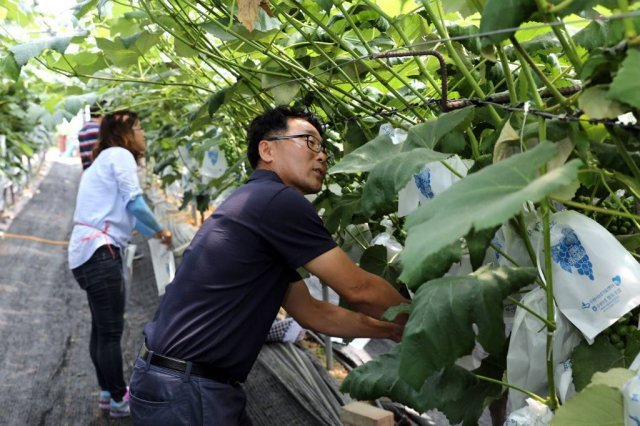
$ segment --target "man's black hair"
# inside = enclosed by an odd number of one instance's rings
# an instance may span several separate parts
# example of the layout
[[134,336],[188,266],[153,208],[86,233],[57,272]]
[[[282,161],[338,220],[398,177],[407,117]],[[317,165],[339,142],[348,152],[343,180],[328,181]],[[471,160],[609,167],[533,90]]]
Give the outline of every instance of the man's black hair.
[[325,134],[322,123],[318,117],[309,111],[299,108],[293,108],[286,106],[278,106],[264,112],[252,121],[247,130],[247,156],[251,166],[255,171],[260,157],[258,147],[261,140],[275,135],[279,132],[286,131],[289,118],[300,118],[306,120],[317,129],[321,137]]
[[103,100],[104,101],[100,101],[96,102],[90,106],[90,117],[93,118],[99,117],[103,115],[103,111],[105,108],[107,104],[107,102]]

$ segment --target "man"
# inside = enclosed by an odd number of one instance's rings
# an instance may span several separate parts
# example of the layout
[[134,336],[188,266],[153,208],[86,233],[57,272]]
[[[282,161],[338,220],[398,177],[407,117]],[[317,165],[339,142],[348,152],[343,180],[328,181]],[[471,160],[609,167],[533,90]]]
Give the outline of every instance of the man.
[[[136,362],[130,384],[131,409],[135,424],[191,424],[238,425],[251,424],[244,411],[246,399],[240,384],[246,379],[280,306],[304,327],[335,336],[401,339],[403,325],[377,320],[387,308],[406,301],[388,282],[357,267],[335,243],[305,195],[319,192],[327,170],[327,154],[321,124],[312,114],[279,106],[254,119],[248,130],[248,159],[254,170],[248,181],[231,195],[203,225],[194,238],[173,281],[167,288],[154,319],[144,329],[146,341]],[[296,269],[303,267],[321,279],[363,313],[356,313],[312,298]]]
[[91,164],[93,160],[92,154],[93,149],[97,143],[100,125],[102,120],[101,111],[101,104],[95,104],[90,107],[90,120],[83,125],[78,134],[79,149],[83,170],[86,170]]

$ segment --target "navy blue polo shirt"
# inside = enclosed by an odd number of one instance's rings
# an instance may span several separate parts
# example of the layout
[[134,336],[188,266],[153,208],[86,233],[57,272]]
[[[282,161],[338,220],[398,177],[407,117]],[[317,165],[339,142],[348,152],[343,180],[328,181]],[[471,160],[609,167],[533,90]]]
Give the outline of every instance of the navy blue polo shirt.
[[187,250],[173,282],[168,286],[153,321],[145,326],[144,332],[149,349],[166,356],[192,361],[211,364],[238,380],[244,381],[257,357],[290,283],[301,279],[296,269],[336,246],[311,203],[298,191],[282,183],[275,172],[264,170],[255,170],[249,180],[225,200],[209,219],[205,221]]

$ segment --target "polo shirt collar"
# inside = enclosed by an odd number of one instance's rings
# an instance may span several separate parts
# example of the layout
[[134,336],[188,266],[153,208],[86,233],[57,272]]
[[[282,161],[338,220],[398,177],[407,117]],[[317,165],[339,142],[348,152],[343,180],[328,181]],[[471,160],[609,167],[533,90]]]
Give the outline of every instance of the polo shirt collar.
[[247,182],[250,182],[254,180],[265,180],[283,183],[279,177],[276,172],[269,170],[259,169],[253,171],[250,176]]

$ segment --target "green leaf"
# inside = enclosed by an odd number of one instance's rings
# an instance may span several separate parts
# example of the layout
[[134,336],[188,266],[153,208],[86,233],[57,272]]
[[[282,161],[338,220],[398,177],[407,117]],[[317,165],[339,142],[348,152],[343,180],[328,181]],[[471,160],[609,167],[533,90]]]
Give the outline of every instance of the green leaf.
[[[518,27],[523,23],[529,20],[530,16],[537,10],[536,3],[530,0],[487,0],[482,13],[480,28],[480,33],[493,32]],[[495,34],[483,37],[482,42],[483,47],[498,43],[510,37],[515,32],[500,32]]]
[[382,316],[382,319],[388,321],[394,321],[397,316],[403,314],[410,314],[411,305],[408,303],[402,303],[398,305],[391,307],[386,310]]
[[85,0],[81,2],[80,2],[73,7],[74,11],[74,15],[76,19],[80,19],[82,17],[91,10],[97,6],[98,0]]
[[262,87],[267,90],[270,90],[274,98],[275,105],[288,105],[293,100],[300,90],[300,84],[296,82],[290,82],[290,79],[282,77],[263,75],[262,78]]
[[552,426],[624,426],[622,395],[620,391],[611,387],[604,385],[595,385],[590,387],[579,393],[569,400],[557,410],[554,417],[551,422]]
[[[353,370],[342,383],[340,390],[359,400],[373,400],[384,396],[408,406],[419,412],[424,412],[431,409],[440,409],[454,425],[464,420],[464,425],[476,425],[484,407],[484,403],[499,396],[501,392],[500,385],[479,380],[473,373],[455,365],[444,369],[426,380],[418,392],[398,375],[402,344],[394,347],[387,353]],[[505,368],[489,357],[483,361],[483,365],[473,372],[499,380]],[[433,348],[422,357],[434,352]],[[465,401],[464,405],[459,401]]]
[[536,202],[577,179],[577,172],[582,163],[578,160],[574,160],[541,176],[537,176],[538,170],[558,154],[555,144],[544,143],[524,153],[513,156],[469,175],[429,202],[422,205],[408,217],[406,224],[408,236],[401,258],[404,267],[400,280],[414,287],[424,280],[419,274],[419,265],[434,253],[469,233],[472,229],[478,231],[502,224],[518,212],[526,201]]
[[353,217],[360,211],[361,193],[357,192],[353,192],[351,193],[345,194],[340,197],[331,197],[333,204],[328,212],[325,216],[325,225],[329,232],[333,234],[341,227],[345,227],[352,223]]
[[213,117],[213,116],[224,103],[233,95],[236,86],[230,86],[219,91],[214,94],[208,99],[207,103],[208,107],[207,112],[208,110],[209,117]]
[[[488,353],[499,354],[505,344],[502,301],[509,295],[534,281],[536,277],[536,268],[517,268],[503,267],[494,270],[482,269],[470,275],[459,277],[445,277],[430,281],[420,287],[413,298],[410,316],[404,331],[399,373],[401,378],[418,390],[426,379],[443,368],[451,365],[460,357],[471,353],[477,340]],[[478,326],[478,335],[474,334],[473,323]]]
[[[575,42],[590,51],[596,49],[615,46],[624,39],[624,24],[623,20],[593,20],[588,25],[573,36]],[[628,17],[637,29],[640,25],[640,17]]]
[[494,236],[500,226],[497,226],[476,232],[473,230],[465,237],[470,257],[470,263],[474,271],[479,268],[484,260],[487,249],[491,243]]
[[13,80],[16,81],[18,80],[20,75],[21,67],[17,64],[13,54],[9,52],[5,57],[0,60],[0,76],[4,76]]
[[424,282],[443,276],[451,267],[455,263],[460,261],[462,257],[462,247],[460,241],[455,241],[428,256],[425,261],[415,267],[416,274],[423,278],[421,281],[407,283],[407,286],[415,292]]
[[470,0],[450,0],[442,3],[444,10],[448,13],[459,12],[462,17],[467,17],[477,12],[474,1]]
[[581,342],[574,350],[572,354],[573,374],[573,378],[576,389],[579,392],[587,386],[596,372],[604,372],[616,367],[622,367],[627,368],[633,361],[640,351],[640,332],[636,329],[626,336],[624,336],[626,347],[622,352],[611,343],[607,335],[601,334],[596,337],[593,344],[589,346],[586,341]]
[[9,49],[13,54],[17,65],[21,67],[26,64],[28,60],[41,54],[44,50],[49,49],[56,51],[62,54],[65,52],[71,40],[74,36],[60,36],[56,37],[49,37],[36,40],[13,46]]
[[425,164],[440,160],[444,160],[449,157],[449,154],[443,154],[427,148],[418,148],[408,152],[401,152],[390,156],[387,153],[387,159],[379,162],[372,169],[364,187],[363,192],[362,206],[364,211],[369,214],[373,214],[380,207],[388,204],[394,201],[399,191],[408,183],[411,178],[423,168]]
[[472,107],[468,107],[439,115],[438,119],[414,126],[409,129],[407,138],[403,145],[403,151],[409,151],[416,148],[426,148],[435,149],[437,144],[443,137],[451,132],[455,129],[467,127],[473,115],[474,110]]
[[635,50],[629,50],[626,58],[622,63],[622,67],[618,72],[611,85],[608,98],[620,101],[630,105],[636,108],[640,108],[640,80],[638,77],[637,70],[640,69],[640,51]]
[[616,388],[622,392],[624,386],[627,381],[635,376],[635,373],[633,371],[623,368],[614,368],[604,372],[598,372],[594,374],[589,387],[596,385],[606,385],[610,387]]
[[402,145],[395,145],[387,133],[378,136],[345,156],[340,162],[329,169],[329,174],[344,173],[352,173],[370,171],[379,162],[401,151]]
[[393,264],[388,262],[387,257],[387,247],[380,245],[374,245],[367,248],[363,253],[360,260],[359,265],[361,268],[369,272],[382,277],[392,284],[395,284],[399,275],[399,271]]
[[627,235],[617,235],[616,238],[626,249],[630,251],[634,251],[640,248],[640,232],[635,234]]
[[616,118],[620,115],[625,113],[626,109],[618,102],[606,99],[606,97],[609,91],[607,85],[596,85],[585,89],[580,95],[578,99],[578,106],[591,118],[601,119],[602,118]]
[[329,0],[316,0],[316,3],[327,13],[329,13],[333,5],[333,1]]

